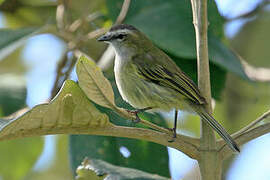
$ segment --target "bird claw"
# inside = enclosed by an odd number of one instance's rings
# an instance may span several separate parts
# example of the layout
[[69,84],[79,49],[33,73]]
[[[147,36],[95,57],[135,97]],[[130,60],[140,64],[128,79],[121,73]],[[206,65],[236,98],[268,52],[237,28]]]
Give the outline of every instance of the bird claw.
[[127,110],[127,112],[131,114],[136,116],[136,119],[131,121],[135,122],[133,123],[139,123],[141,120],[138,115],[139,112],[141,112],[141,110]]
[[138,113],[143,112],[147,110],[153,109],[151,108],[153,107],[148,107],[146,108],[134,110],[126,110],[127,112],[132,114],[136,116],[136,119],[135,120],[131,120],[135,123],[139,123],[141,120],[138,115]]
[[174,128],[168,128],[169,130],[173,132],[173,134],[172,139],[168,140],[169,143],[171,143],[175,141],[176,135],[176,129]]

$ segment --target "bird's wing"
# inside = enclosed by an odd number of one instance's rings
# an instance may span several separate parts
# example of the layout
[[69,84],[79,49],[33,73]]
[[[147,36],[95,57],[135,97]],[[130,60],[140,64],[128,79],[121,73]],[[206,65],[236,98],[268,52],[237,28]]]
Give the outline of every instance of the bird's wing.
[[[185,74],[180,69],[176,68],[171,69],[169,68],[173,66],[164,66],[160,64],[152,62],[151,64],[151,60],[145,59],[140,59],[143,57],[134,57],[136,58],[140,58],[139,62],[136,60],[132,61],[141,65],[136,66],[138,74],[139,74],[142,79],[146,80],[164,87],[167,87],[173,89],[181,94],[190,100],[197,104],[203,104],[205,103],[205,99],[201,96],[199,91],[197,87],[193,81]],[[170,58],[169,61],[171,61]]]

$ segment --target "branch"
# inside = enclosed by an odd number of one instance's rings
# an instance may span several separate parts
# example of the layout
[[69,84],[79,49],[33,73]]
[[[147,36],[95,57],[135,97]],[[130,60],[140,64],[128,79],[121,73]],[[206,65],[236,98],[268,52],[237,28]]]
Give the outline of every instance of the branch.
[[[197,63],[198,73],[198,86],[200,91],[202,95],[206,100],[205,109],[210,113],[212,112],[211,105],[211,96],[210,77],[209,68],[208,45],[208,41],[207,30],[208,26],[207,11],[207,0],[191,0],[193,17],[193,22],[195,30],[196,36]],[[201,178],[206,180],[215,180],[220,179],[221,175],[221,167],[222,163],[219,154],[216,153],[216,144],[215,135],[213,130],[201,117],[201,133],[199,154],[199,158],[198,160],[201,174]]]
[[[100,59],[99,59],[97,63],[99,67],[100,67],[104,70],[109,68],[113,63],[112,63],[114,59],[115,55],[113,48],[109,45],[104,52]],[[118,16],[114,24],[117,25],[122,23],[126,17],[127,13],[129,9],[130,4],[130,0],[125,0],[122,5],[122,7]]]
[[0,119],[0,140],[14,139],[18,138],[29,137],[53,134],[84,134],[97,135],[132,138],[144,140],[153,142],[180,150],[192,158],[197,159],[198,157],[198,146],[199,144],[197,139],[178,134],[174,142],[167,142],[171,135],[163,132],[159,132],[151,129],[137,128],[133,127],[117,126],[111,123],[107,114],[101,113],[91,101],[89,101],[77,83],[70,80],[67,80],[64,84],[59,94],[49,103],[43,104],[36,106],[21,116],[13,119]]
[[[257,127],[255,127],[256,125],[264,120],[270,116],[270,110],[269,110],[263,114],[255,120],[248,125],[232,135],[232,136],[239,145],[242,145],[247,142],[258,137],[270,132],[270,123],[266,123]],[[218,144],[218,148],[221,153],[223,158],[226,158],[232,155],[233,153],[226,145],[223,141],[219,141]]]
[[[193,22],[195,30],[196,36],[197,63],[198,73],[198,86],[201,93],[203,97],[205,97],[207,103],[206,106],[207,110],[211,113],[211,93],[210,80],[209,65],[208,48],[207,27],[208,29],[207,10],[207,1],[205,0],[191,0],[193,16]],[[201,126],[201,148],[204,149],[215,149],[215,137],[214,132],[209,125],[202,121]]]
[[124,0],[121,10],[116,20],[115,25],[121,24],[125,18],[127,14],[129,8],[130,2],[130,0]]
[[262,121],[270,116],[270,108],[268,111],[263,114],[255,120],[248,125],[237,132],[233,134],[234,139],[235,138],[238,138],[242,134],[247,131],[249,130]]
[[247,62],[242,59],[242,57],[238,56],[241,60],[241,62],[247,75],[250,79],[254,81],[265,82],[270,82],[270,70],[269,68],[255,67],[247,63]]

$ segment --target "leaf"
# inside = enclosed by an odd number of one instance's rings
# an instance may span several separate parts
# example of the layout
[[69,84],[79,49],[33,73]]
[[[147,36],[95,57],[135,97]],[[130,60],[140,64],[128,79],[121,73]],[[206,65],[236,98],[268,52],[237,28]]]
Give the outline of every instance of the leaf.
[[79,84],[82,89],[89,99],[102,106],[113,109],[115,108],[114,97],[113,89],[112,88],[110,83],[104,76],[101,70],[98,66],[96,66],[94,62],[89,60],[84,56],[81,56],[78,61],[76,66],[76,70],[78,78]]
[[[1,75],[0,78],[0,107],[3,111],[4,115],[6,116],[12,113],[13,113],[19,109],[24,107],[25,106],[26,92],[26,88],[25,86],[24,79],[20,77],[9,74],[5,75]],[[0,116],[1,118],[1,114]]]
[[63,86],[60,93],[57,96],[52,102],[45,104],[38,105],[33,108],[29,111],[19,117],[15,118],[8,118],[0,119],[0,140],[11,139],[23,137],[34,136],[38,136],[48,134],[53,134],[66,133],[70,134],[78,132],[82,133],[82,131],[91,132],[91,130],[96,130],[99,128],[113,126],[108,120],[108,116],[105,114],[99,112],[96,108],[87,98],[75,82],[67,80]]
[[[150,0],[146,1],[142,0],[131,1],[130,9],[127,17],[125,23],[134,25],[148,36],[157,46],[179,58],[196,59],[195,33],[194,30],[191,7],[189,0],[172,0],[168,1],[160,0]],[[247,75],[245,73],[239,58],[216,38],[215,37],[223,38],[223,29],[224,19],[219,14],[216,5],[214,1],[209,1],[208,5],[209,29],[209,51],[210,61],[220,66],[227,71],[235,73],[243,78],[248,79]],[[109,10],[109,14],[112,19],[114,19],[119,9],[116,10],[115,3],[118,8],[121,0],[107,0],[107,5]]]
[[17,48],[23,44],[36,30],[37,32],[37,28],[22,28],[14,30],[10,29],[0,29],[0,60],[4,58],[11,53]]
[[92,160],[85,159],[81,165],[77,168],[77,172],[78,176],[75,178],[78,180],[83,180],[92,179],[93,177],[93,173],[94,171],[96,175],[95,180],[105,179],[108,180],[130,180],[128,179],[137,180],[170,180],[167,178],[163,177],[153,174],[146,173],[142,171],[134,169],[126,168],[112,165],[103,161],[91,159]]
[[[165,176],[169,176],[168,161],[168,155],[167,148],[159,144],[154,143],[146,141],[131,139],[116,137],[93,136],[91,135],[71,135],[69,143],[71,166],[74,171],[83,159],[87,156],[92,159],[101,159],[107,162],[117,165],[132,168],[140,169],[146,172],[159,174]],[[127,123],[128,121],[122,118],[115,113],[107,109],[103,108],[104,112],[109,116],[111,122],[117,122],[118,126],[122,121],[122,124]],[[120,152],[120,148],[121,149],[127,150],[128,156],[126,157]],[[165,120],[157,116],[152,116],[153,120],[157,121]],[[129,123],[131,125],[130,120]]]
[[[92,159],[100,159],[107,162],[120,166],[142,170],[146,172],[153,173],[168,177],[170,176],[168,165],[169,161],[168,156],[168,152],[166,147],[159,144],[154,143],[146,141],[131,139],[116,137],[112,137],[84,135],[71,135],[69,143],[71,166],[74,172],[81,162],[86,156]],[[99,106],[98,108],[101,112],[105,113],[109,116],[110,122],[116,125],[121,126],[133,126],[141,127],[140,123],[135,125],[131,120],[124,119],[114,112],[108,108],[104,108]],[[118,107],[121,107],[125,109],[131,109],[130,105],[129,105],[123,101],[118,91],[112,74],[106,76],[111,82],[115,96],[115,101]],[[148,113],[144,113],[142,119],[150,121],[163,127],[167,127],[166,123],[164,118],[158,114]],[[128,157],[123,156],[123,154],[119,151],[124,148],[130,153]]]

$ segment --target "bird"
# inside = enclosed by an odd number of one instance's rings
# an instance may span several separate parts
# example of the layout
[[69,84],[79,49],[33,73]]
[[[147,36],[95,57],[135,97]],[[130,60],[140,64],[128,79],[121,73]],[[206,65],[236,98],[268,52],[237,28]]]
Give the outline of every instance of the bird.
[[[132,25],[124,24],[120,24],[111,27],[109,31],[96,40],[111,44],[115,51],[114,71],[116,84],[122,98],[137,110],[133,111],[136,115],[141,112],[152,109],[156,109],[164,111],[168,111],[175,109],[174,125],[173,129],[173,138],[176,138],[176,134],[177,118],[179,110],[197,114],[222,137],[231,149],[236,152],[240,152],[238,145],[222,126],[218,122],[205,108],[206,101],[200,92],[197,86],[175,63],[169,56],[153,44],[151,40],[147,36]],[[139,122],[138,117],[136,122]]]

